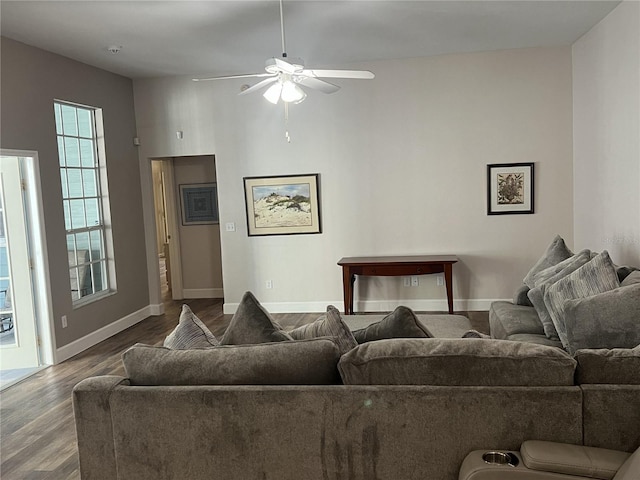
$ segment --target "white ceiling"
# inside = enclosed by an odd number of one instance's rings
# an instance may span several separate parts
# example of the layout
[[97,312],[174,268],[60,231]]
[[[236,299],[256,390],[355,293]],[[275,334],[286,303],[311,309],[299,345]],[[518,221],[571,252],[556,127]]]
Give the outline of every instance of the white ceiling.
[[[281,55],[279,2],[273,0],[195,1],[2,1],[0,5],[0,33],[4,36],[133,78],[178,75],[219,75],[262,71],[265,58]],[[620,2],[616,0],[600,1],[508,1],[454,1],[373,1],[285,0],[284,7],[286,42],[289,56],[302,58],[311,67],[337,67],[359,62],[500,49],[570,45],[608,14]],[[111,54],[106,48],[111,45],[123,46],[118,54]]]

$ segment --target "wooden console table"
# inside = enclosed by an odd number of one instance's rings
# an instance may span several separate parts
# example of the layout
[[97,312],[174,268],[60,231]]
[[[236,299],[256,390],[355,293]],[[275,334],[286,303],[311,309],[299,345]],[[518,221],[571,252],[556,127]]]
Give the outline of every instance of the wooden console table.
[[353,314],[353,287],[356,275],[371,276],[407,276],[440,273],[444,273],[448,305],[448,313],[453,314],[453,308],[452,265],[458,261],[458,257],[451,255],[428,255],[424,256],[399,256],[377,257],[344,257],[337,263],[343,268],[344,314]]

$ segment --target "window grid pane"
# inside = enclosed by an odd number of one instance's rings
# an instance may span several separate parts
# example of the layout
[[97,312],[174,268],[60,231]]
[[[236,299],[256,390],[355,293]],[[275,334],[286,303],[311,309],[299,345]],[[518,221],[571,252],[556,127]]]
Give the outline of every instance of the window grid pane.
[[55,102],[54,107],[57,134],[67,241],[69,271],[71,282],[71,294],[74,301],[108,289],[107,260],[107,253],[105,249],[99,164],[95,123],[95,115],[93,109]]

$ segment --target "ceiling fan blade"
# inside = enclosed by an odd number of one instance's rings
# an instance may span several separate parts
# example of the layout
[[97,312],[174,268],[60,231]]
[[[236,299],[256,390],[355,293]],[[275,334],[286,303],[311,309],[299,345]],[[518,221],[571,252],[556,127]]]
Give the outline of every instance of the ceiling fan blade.
[[273,60],[275,64],[275,66],[281,70],[282,71],[289,74],[298,73],[300,70],[300,68],[293,64],[285,60],[280,58],[274,57]]
[[298,83],[302,85],[322,92],[327,94],[334,93],[340,89],[340,87],[320,79],[312,77],[300,76],[296,76],[295,79],[296,83]]
[[254,85],[239,93],[239,95],[243,95],[254,92],[267,85],[275,82],[279,79],[278,78],[277,76],[270,76],[272,77],[261,81]]
[[271,73],[254,73],[252,74],[244,74],[224,76],[213,77],[203,78],[193,78],[192,81],[209,81],[213,80],[232,79],[244,78],[259,77],[270,77],[276,75]]
[[376,76],[372,72],[364,70],[334,70],[312,69],[304,69],[301,73],[309,77],[322,78],[336,78],[359,79],[372,79]]

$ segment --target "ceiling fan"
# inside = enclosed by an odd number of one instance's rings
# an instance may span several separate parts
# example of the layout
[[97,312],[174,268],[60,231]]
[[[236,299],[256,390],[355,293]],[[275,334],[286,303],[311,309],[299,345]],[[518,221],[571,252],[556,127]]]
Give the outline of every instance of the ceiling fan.
[[265,73],[255,73],[203,78],[194,78],[193,81],[207,81],[212,80],[260,77],[267,77],[258,83],[243,90],[239,95],[243,95],[255,92],[269,85],[271,86],[263,93],[264,98],[276,105],[280,100],[286,103],[301,103],[307,96],[301,85],[328,94],[338,91],[340,87],[322,79],[326,78],[361,79],[372,79],[376,76],[372,72],[364,70],[342,70],[306,69],[301,59],[290,59],[286,53],[283,8],[283,0],[280,0],[280,20],[282,44],[282,58],[270,58],[266,60]]

